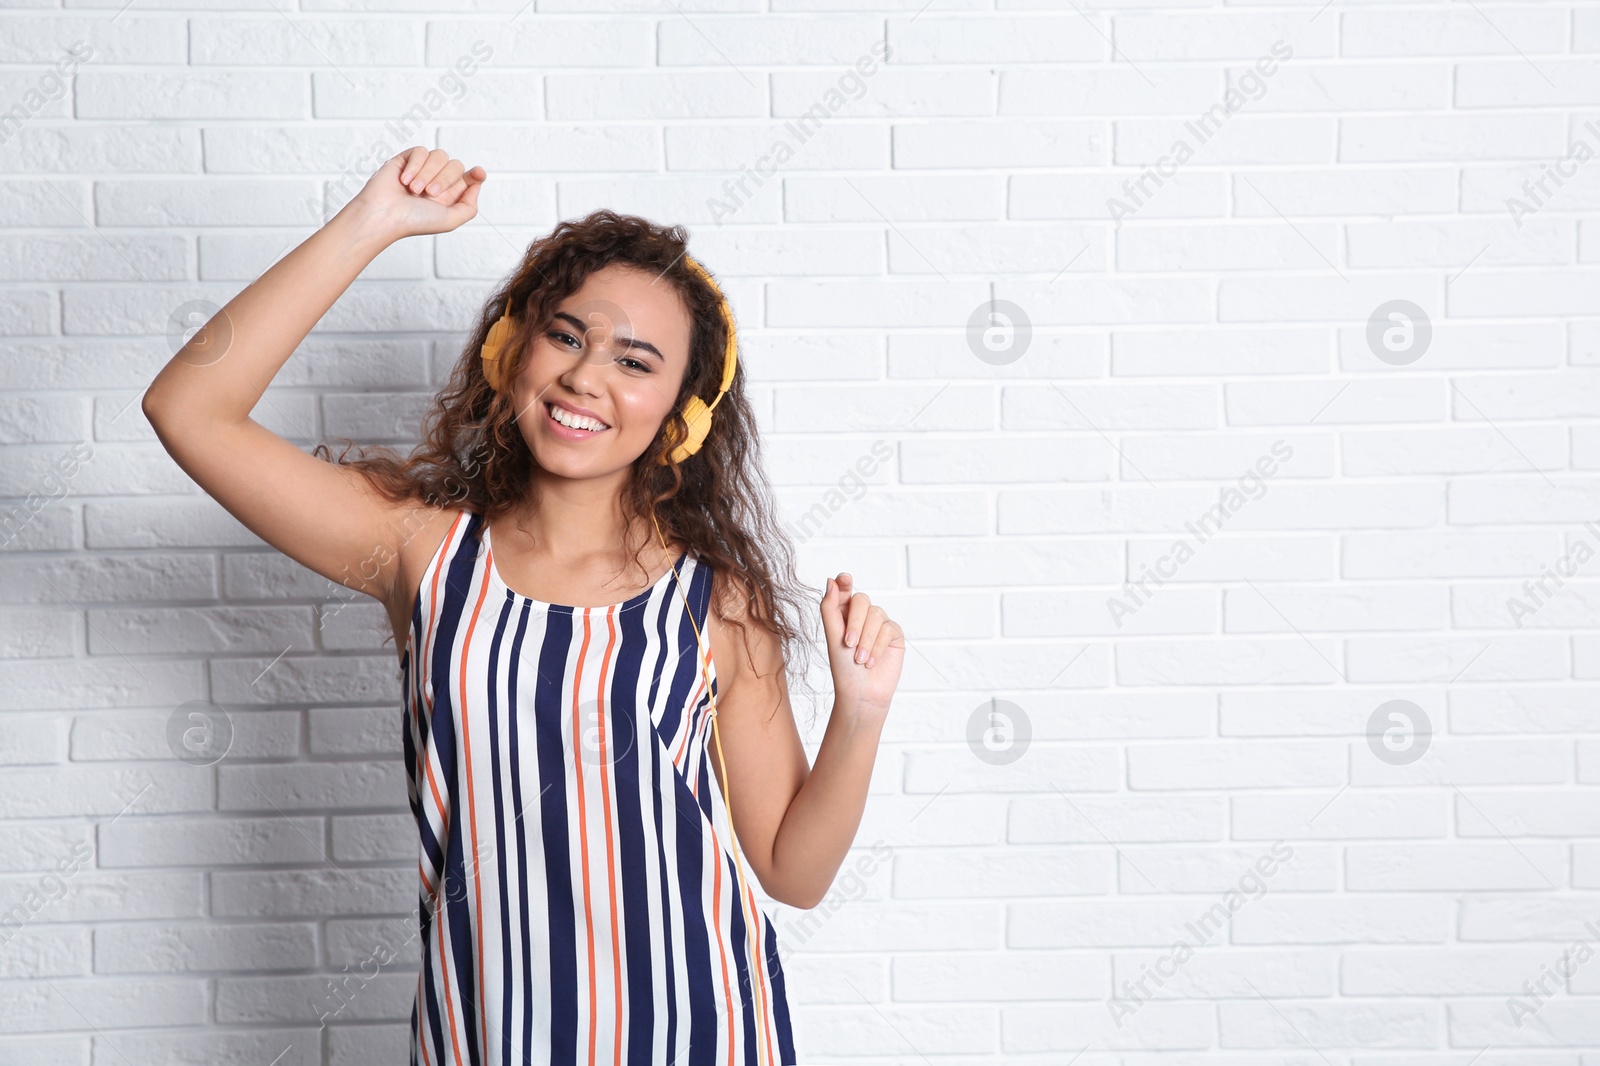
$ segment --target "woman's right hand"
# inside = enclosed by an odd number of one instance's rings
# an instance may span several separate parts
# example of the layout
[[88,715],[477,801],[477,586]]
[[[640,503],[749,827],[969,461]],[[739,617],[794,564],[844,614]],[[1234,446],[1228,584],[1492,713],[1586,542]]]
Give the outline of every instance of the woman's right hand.
[[461,162],[440,149],[429,150],[421,146],[412,146],[386,161],[352,200],[351,206],[371,214],[398,237],[449,232],[476,216],[479,191],[488,174],[480,165],[467,171]]

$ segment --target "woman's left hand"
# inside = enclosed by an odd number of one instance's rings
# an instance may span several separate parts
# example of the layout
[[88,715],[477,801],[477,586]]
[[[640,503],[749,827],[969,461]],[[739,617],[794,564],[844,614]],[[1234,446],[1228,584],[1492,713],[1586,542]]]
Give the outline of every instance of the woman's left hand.
[[881,716],[886,714],[901,675],[905,646],[904,636],[900,626],[889,618],[882,607],[873,605],[866,594],[854,591],[851,575],[841,572],[837,578],[830,578],[820,606],[822,613],[837,706],[856,713]]

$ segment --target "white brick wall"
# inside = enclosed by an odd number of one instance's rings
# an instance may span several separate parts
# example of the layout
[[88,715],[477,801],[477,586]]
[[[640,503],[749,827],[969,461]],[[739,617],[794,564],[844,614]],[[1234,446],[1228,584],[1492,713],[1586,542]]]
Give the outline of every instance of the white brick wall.
[[[791,526],[832,492],[849,498],[798,539],[808,581],[845,568],[907,628],[911,649],[857,841],[828,900],[808,914],[773,904],[805,1063],[1353,1066],[1600,1066],[1600,161],[1600,2],[1135,0],[512,0],[506,3],[310,0],[294,7],[20,2],[0,5],[0,443],[6,542],[0,564],[0,916],[0,1064],[368,1066],[401,1062],[417,963],[409,925],[416,856],[401,767],[398,693],[383,615],[271,550],[196,489],[157,444],[136,400],[172,351],[167,330],[187,302],[225,303],[355,192],[381,159],[410,144],[438,145],[491,173],[474,224],[389,248],[326,315],[270,388],[255,418],[306,448],[330,434],[406,445],[486,291],[553,222],[603,205],[689,226],[696,254],[725,279],[741,324],[770,471]],[[235,730],[226,759],[200,767],[174,759],[166,730],[192,699],[225,707]],[[1420,359],[1385,361],[1368,342],[1373,312],[1398,298],[1418,305],[1433,332]],[[997,360],[974,339],[989,303],[1020,306],[1032,325],[1022,357]],[[976,732],[996,706],[1031,735],[1015,761],[996,763]],[[1432,732],[1421,758],[1383,745],[1396,699]],[[885,36],[894,53],[867,77],[849,72]],[[400,959],[369,980],[362,967],[384,945]],[[451,72],[476,47],[493,50],[469,77]],[[51,74],[81,40],[74,79]]]

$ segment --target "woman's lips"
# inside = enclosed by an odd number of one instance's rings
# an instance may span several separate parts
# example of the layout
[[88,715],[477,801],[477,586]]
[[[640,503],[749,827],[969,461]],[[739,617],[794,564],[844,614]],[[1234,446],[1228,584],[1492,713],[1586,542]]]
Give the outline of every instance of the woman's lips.
[[601,434],[607,430],[593,430],[577,429],[567,426],[556,420],[553,413],[554,404],[546,402],[546,421],[552,432],[561,439],[577,441],[592,438]]

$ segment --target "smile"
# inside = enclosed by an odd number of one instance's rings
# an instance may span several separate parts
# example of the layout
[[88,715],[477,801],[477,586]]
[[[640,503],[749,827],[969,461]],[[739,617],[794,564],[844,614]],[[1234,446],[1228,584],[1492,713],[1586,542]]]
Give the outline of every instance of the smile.
[[556,435],[564,439],[575,440],[588,438],[605,431],[610,427],[596,419],[572,413],[549,402],[545,403],[547,421]]

